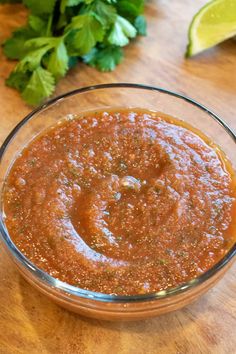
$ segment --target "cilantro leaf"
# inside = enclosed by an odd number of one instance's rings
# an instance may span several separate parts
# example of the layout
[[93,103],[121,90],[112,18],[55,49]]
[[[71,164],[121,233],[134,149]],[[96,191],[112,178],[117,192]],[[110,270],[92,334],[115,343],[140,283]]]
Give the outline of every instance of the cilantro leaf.
[[35,105],[39,103],[46,98],[52,94],[55,88],[55,81],[52,74],[48,71],[39,66],[32,74],[27,84],[22,93],[22,97],[27,103],[31,105]]
[[93,48],[92,48],[90,52],[83,56],[83,59],[85,63],[90,65],[91,66],[95,67],[96,65],[97,53],[98,55],[99,49],[95,47]]
[[78,58],[75,56],[70,56],[69,58],[68,65],[69,69],[75,67],[78,63]]
[[135,20],[134,25],[137,30],[138,34],[145,36],[147,33],[146,28],[147,30],[147,25],[145,17],[143,15],[139,15]]
[[24,72],[26,73],[21,72],[13,71],[6,80],[7,87],[8,86],[14,88],[15,88],[21,92],[24,90],[30,78],[30,73],[28,72]]
[[38,35],[42,36],[44,35],[46,31],[47,21],[46,21],[40,17],[35,15],[29,15],[29,17],[28,21],[30,26],[37,34]]
[[27,7],[28,7],[32,14],[37,15],[45,14],[49,14],[53,12],[56,1],[57,0],[43,0],[45,1],[39,0],[23,0],[23,4]]
[[20,59],[24,57],[25,54],[26,56],[27,50],[24,46],[25,41],[35,36],[35,31],[28,27],[23,27],[19,29],[15,31],[14,31],[11,38],[7,39],[3,45],[3,51],[6,56],[10,59]]
[[101,23],[97,19],[91,12],[73,17],[71,24],[68,29],[77,30],[74,34],[72,41],[76,53],[77,50],[78,55],[83,55],[87,53],[95,46],[97,42],[102,42],[104,35],[104,29]]
[[131,20],[132,20],[143,12],[145,0],[131,0],[133,1],[127,0],[121,0],[116,2],[117,10],[120,15]]
[[17,64],[16,69],[18,71],[26,72],[27,70],[32,71],[36,69],[41,63],[41,61],[43,57],[52,47],[52,46],[48,44],[40,48],[35,49],[31,51]]
[[146,35],[146,22],[142,14],[145,0],[43,0],[39,1],[33,0],[0,0],[0,3],[22,2],[29,10],[28,21],[27,25],[12,33],[12,37],[5,41],[3,50],[6,56],[11,59],[17,59],[18,63],[6,81],[7,85],[13,87],[22,92],[22,96],[29,104],[37,104],[50,95],[55,87],[55,82],[66,74],[67,70],[76,65],[81,59],[86,63],[102,71],[111,71],[123,60],[123,51],[122,47],[128,44],[130,40],[138,34]]
[[123,52],[122,48],[115,46],[107,46],[109,47],[101,48],[102,49],[93,48],[90,53],[83,57],[84,61],[88,64],[92,66],[97,68],[102,71],[111,71],[115,69],[116,65],[118,65],[123,59]]
[[134,26],[128,21],[124,18],[118,15],[117,14],[116,20],[110,33],[108,37],[108,40],[111,44],[119,46],[124,46],[128,44],[129,42],[129,38],[131,38],[135,37],[137,32]]
[[[54,76],[57,79],[65,75],[65,74],[68,69],[68,63],[69,59],[66,47],[63,41],[63,37],[57,37],[59,38],[51,37],[39,37],[26,41],[25,46],[30,49],[27,55],[21,60],[17,66],[17,70],[25,71],[28,70],[32,71],[36,68],[43,63],[47,68]],[[46,61],[44,57],[47,53]]]
[[50,54],[48,62],[47,68],[54,76],[57,79],[64,76],[68,70],[68,66],[69,58],[68,56],[66,47],[63,41],[60,41],[51,54]]
[[40,47],[48,45],[51,47],[55,47],[58,43],[60,40],[60,38],[58,37],[37,37],[39,38],[34,38],[30,39],[25,42],[25,47],[31,49],[31,50],[40,48]]
[[94,12],[98,17],[99,21],[105,26],[110,26],[108,25],[116,21],[116,9],[112,6],[107,4],[100,0],[96,0],[98,1],[95,1],[93,6],[92,8]]
[[60,8],[60,12],[63,13],[65,12],[65,8],[67,7],[71,7],[76,6],[84,1],[82,0],[61,0]]

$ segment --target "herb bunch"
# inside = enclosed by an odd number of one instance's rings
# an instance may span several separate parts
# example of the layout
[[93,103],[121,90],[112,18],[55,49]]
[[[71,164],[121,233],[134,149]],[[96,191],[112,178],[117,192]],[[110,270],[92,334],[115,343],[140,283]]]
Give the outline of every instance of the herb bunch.
[[127,45],[131,39],[137,36],[146,34],[146,22],[143,14],[144,0],[39,0],[7,0],[0,0],[0,3],[13,2],[22,2],[29,10],[29,14],[27,24],[13,32],[12,37],[5,41],[3,51],[9,59],[19,60],[17,64],[6,81],[7,85],[19,90],[24,100],[31,105],[37,105],[52,94],[59,79],[66,75],[67,71],[81,60],[86,63],[102,71],[111,71],[123,60],[123,47]]

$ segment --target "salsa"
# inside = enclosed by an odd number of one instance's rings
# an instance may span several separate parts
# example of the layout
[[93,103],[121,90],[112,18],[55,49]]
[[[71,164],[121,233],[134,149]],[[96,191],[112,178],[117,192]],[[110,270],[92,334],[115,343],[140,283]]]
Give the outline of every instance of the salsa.
[[16,158],[6,180],[4,196],[5,223],[12,240],[21,252],[36,265],[55,278],[84,289],[111,294],[126,295],[150,293],[178,286],[204,273],[222,258],[235,242],[236,218],[236,183],[232,168],[221,150],[201,133],[183,122],[158,112],[152,112],[139,109],[121,109],[116,110],[92,112],[70,119],[65,119],[32,140]]

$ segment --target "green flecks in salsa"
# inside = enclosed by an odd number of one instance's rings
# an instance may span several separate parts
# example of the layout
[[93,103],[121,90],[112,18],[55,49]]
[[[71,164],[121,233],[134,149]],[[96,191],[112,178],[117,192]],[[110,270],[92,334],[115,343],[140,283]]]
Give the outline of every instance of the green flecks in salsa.
[[90,113],[85,116],[66,121],[44,132],[27,146],[15,161],[7,178],[4,199],[7,227],[12,239],[20,250],[35,264],[56,278],[82,288],[112,294],[143,294],[174,287],[198,276],[213,266],[225,254],[235,241],[235,179],[229,164],[209,140],[184,123],[160,114],[137,109]]

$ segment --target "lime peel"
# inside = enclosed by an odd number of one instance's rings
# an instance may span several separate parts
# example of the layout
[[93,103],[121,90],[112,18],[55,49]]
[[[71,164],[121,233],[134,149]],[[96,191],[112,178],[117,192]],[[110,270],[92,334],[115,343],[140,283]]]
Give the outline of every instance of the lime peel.
[[190,25],[188,34],[189,42],[186,53],[186,56],[189,57],[198,54],[204,50],[214,46],[219,43],[236,35],[236,0],[213,0],[208,3],[200,9],[196,15],[194,16]]

